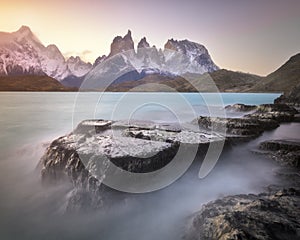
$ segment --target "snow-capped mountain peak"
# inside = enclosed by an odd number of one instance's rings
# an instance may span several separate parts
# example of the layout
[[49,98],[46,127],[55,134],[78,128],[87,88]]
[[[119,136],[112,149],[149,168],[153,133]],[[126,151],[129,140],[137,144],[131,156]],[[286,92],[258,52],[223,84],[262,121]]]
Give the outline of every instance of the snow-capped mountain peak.
[[207,49],[202,45],[198,43],[192,42],[188,40],[184,40],[178,41],[173,39],[169,39],[165,45],[165,51],[175,51],[180,53],[184,56],[186,57],[190,64],[189,65],[186,69],[187,72],[196,73],[200,73],[211,72],[219,69],[213,62],[209,54]]
[[99,58],[99,64],[95,64],[92,70],[87,75],[85,79],[85,87],[94,88],[101,87],[112,80],[116,83],[141,79],[147,75],[151,74],[155,74],[167,76],[181,76],[187,73],[200,74],[217,70],[218,68],[212,60],[206,48],[200,44],[186,40],[179,41],[172,39],[168,40],[163,50],[153,47],[151,48],[145,37],[141,39],[137,46],[137,50],[134,49],[132,38],[130,30],[127,35],[123,37],[117,36],[111,45],[111,52],[109,56]]
[[91,68],[91,64],[87,64],[82,61],[77,61],[75,65],[66,62],[64,57],[56,45],[52,44],[46,47],[44,46],[31,30],[28,26],[22,26],[20,29],[11,33],[0,32],[0,74],[4,75],[27,74],[45,74],[54,78],[61,80],[71,75],[77,76],[81,76],[87,73]]

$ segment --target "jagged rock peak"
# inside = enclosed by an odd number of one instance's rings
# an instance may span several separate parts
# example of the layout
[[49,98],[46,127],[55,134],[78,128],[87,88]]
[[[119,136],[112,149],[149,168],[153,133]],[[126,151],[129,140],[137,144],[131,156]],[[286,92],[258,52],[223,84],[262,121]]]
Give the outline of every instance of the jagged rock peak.
[[91,70],[92,66],[92,64],[91,63],[87,63],[81,60],[82,59],[78,56],[74,57],[75,56],[71,56],[66,62],[67,65],[69,70],[71,71],[73,76],[80,77],[84,76],[86,74]]
[[149,48],[150,46],[151,45],[147,42],[146,37],[143,37],[138,44],[138,46],[136,47],[141,48]]
[[70,62],[79,61],[82,59],[78,56],[74,56],[76,57],[72,56],[70,57],[69,57],[67,61],[72,61]]
[[15,32],[17,33],[28,34],[32,34],[32,32],[30,28],[27,26],[23,25]]
[[28,26],[24,26],[24,25],[22,26],[16,31],[12,33],[12,37],[13,36],[18,40],[16,41],[21,41],[25,39],[26,40],[30,40],[35,42],[39,44],[41,44],[40,40],[38,39]]
[[46,47],[46,48],[51,51],[56,52],[60,52],[58,48],[55,44],[51,44]]
[[132,35],[131,30],[128,30],[127,34],[124,36],[124,40],[127,39],[131,39],[132,41]]
[[192,42],[188,40],[180,40],[180,41],[172,39],[171,39],[168,40],[164,47],[166,49],[178,51],[182,51],[184,54],[190,51],[197,49],[198,51],[198,55],[201,51],[203,54],[208,54],[208,52],[206,48],[202,45],[198,43]]
[[207,49],[203,45],[187,40],[180,40],[180,41],[172,39],[168,40],[164,47],[165,51],[166,50],[176,51],[181,53],[188,59],[192,62],[194,66],[191,66],[191,68],[188,72],[193,72],[199,70],[199,66],[203,67],[203,72],[198,73],[211,72],[219,69],[213,62],[211,58]]
[[130,50],[134,50],[134,43],[132,39],[131,32],[129,29],[127,33],[123,38],[120,36],[115,37],[111,45],[111,51],[109,57],[110,57],[121,52],[127,51]]
[[103,60],[104,62],[107,57],[106,55],[101,55],[103,56],[99,56],[95,61],[93,65],[94,67],[103,62]]

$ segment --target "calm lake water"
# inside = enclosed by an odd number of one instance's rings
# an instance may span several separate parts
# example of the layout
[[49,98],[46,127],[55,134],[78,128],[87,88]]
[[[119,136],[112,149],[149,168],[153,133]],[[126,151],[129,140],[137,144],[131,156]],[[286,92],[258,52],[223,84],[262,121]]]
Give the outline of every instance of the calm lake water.
[[2,92],[0,96],[0,148],[1,152],[0,161],[0,239],[101,239],[106,240],[123,239],[127,240],[138,239],[144,240],[157,239],[181,239],[185,219],[194,212],[200,209],[201,204],[224,195],[240,193],[257,192],[266,184],[274,182],[271,172],[274,163],[253,155],[247,150],[261,139],[287,133],[293,136],[292,125],[284,125],[276,130],[265,134],[256,140],[233,149],[222,156],[217,165],[210,175],[203,180],[199,179],[192,173],[164,190],[148,194],[135,196],[110,209],[92,213],[80,214],[64,214],[64,208],[70,188],[66,185],[47,187],[41,185],[39,173],[36,167],[48,143],[55,138],[69,132],[82,120],[90,118],[119,119],[135,119],[152,120],[162,122],[187,122],[200,115],[220,115],[239,116],[239,114],[223,112],[224,106],[236,103],[255,104],[270,103],[281,94],[239,94],[225,93],[220,95],[208,93],[204,94],[186,93],[182,94],[174,93],[107,93],[103,95],[99,93],[42,93]]

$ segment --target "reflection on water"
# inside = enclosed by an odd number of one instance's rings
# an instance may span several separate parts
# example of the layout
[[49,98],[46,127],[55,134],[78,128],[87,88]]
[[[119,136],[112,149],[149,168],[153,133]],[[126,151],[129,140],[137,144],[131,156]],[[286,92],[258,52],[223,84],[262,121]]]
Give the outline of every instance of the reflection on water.
[[[229,194],[255,192],[260,191],[262,186],[275,181],[272,176],[271,170],[275,163],[250,153],[247,149],[255,146],[258,140],[228,150],[221,157],[214,170],[203,180],[198,179],[199,161],[179,180],[167,188],[157,192],[140,195],[129,195],[113,207],[91,213],[84,213],[64,214],[66,199],[71,186],[67,183],[62,185],[49,187],[42,186],[36,166],[45,148],[46,143],[72,129],[72,117],[76,93],[3,93],[0,95],[1,105],[0,148],[1,152],[0,163],[0,185],[1,189],[0,202],[0,233],[1,239],[101,239],[109,240],[122,239],[140,239],[144,240],[157,239],[181,239],[184,219],[200,208],[203,203]],[[86,93],[86,99],[75,107],[77,112],[75,122],[87,118],[93,117],[90,112],[85,111],[87,106],[91,106],[98,101],[98,95],[94,93]],[[169,112],[165,112],[163,108],[150,107],[136,112],[136,116],[163,121],[174,116]],[[91,111],[99,117],[107,118],[110,109],[118,99],[118,95],[111,94],[106,96],[104,103]],[[259,140],[274,137],[287,136],[293,138],[297,137],[292,128],[299,127],[292,124],[287,124],[274,131],[266,133]],[[204,108],[197,95],[186,94],[186,99],[194,108],[198,115]],[[225,96],[225,105],[236,102],[240,96],[230,95]],[[262,101],[270,102],[278,95],[262,95]],[[254,104],[257,99],[247,95],[248,103]],[[161,98],[157,93],[156,98]]]

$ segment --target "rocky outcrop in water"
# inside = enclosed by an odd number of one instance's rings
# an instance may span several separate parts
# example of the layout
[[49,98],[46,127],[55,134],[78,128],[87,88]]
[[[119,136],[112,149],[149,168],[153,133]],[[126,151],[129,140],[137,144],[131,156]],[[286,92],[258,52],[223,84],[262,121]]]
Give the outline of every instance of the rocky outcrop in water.
[[251,111],[257,109],[257,106],[255,105],[251,105],[239,104],[235,104],[233,105],[229,105],[224,108],[228,111],[231,111],[246,112]]
[[[44,182],[70,181],[74,185],[74,190],[68,205],[67,209],[76,209],[88,205],[92,208],[102,206],[105,196],[105,191],[108,192],[106,187],[101,184],[101,179],[105,177],[107,169],[113,164],[126,171],[138,173],[150,172],[160,169],[169,163],[177,153],[180,143],[187,148],[200,145],[205,148],[210,142],[219,141],[223,141],[223,137],[217,134],[204,131],[196,131],[171,124],[158,124],[153,122],[131,121],[130,123],[121,121],[117,122],[104,120],[87,120],[80,123],[72,133],[54,140],[48,148],[41,160],[42,168],[42,178]],[[71,206],[76,202],[76,206]]]
[[[262,105],[257,107],[255,112],[243,118],[222,118],[200,117],[193,121],[193,124],[161,124],[149,121],[129,121],[89,120],[81,122],[75,130],[69,134],[53,141],[42,158],[42,178],[44,182],[55,181],[70,181],[74,187],[73,194],[70,198],[68,209],[76,209],[86,205],[86,200],[91,207],[98,207],[102,205],[106,194],[110,190],[101,183],[108,168],[113,164],[124,171],[139,173],[151,172],[160,169],[168,164],[175,156],[180,146],[184,146],[187,151],[192,147],[199,146],[206,150],[210,142],[229,141],[239,139],[249,139],[259,136],[263,131],[276,128],[281,121],[288,121],[292,119],[296,111],[292,107],[282,105]],[[267,118],[264,114],[269,114]],[[76,207],[72,206],[76,202]],[[248,108],[244,105],[243,109]]]
[[231,106],[227,106],[226,109],[228,111],[240,111],[244,112],[255,111],[245,115],[241,118],[227,118],[213,117],[201,116],[192,122],[200,125],[199,126],[203,128],[212,130],[226,134],[227,138],[236,137],[242,137],[246,138],[257,137],[266,130],[271,130],[277,128],[281,122],[289,122],[293,121],[295,116],[297,116],[297,110],[285,104],[264,104],[257,106],[252,106],[241,104],[236,104]]
[[293,167],[300,168],[300,142],[295,140],[268,140],[270,141],[265,141],[261,143],[260,142],[259,149],[263,151],[261,152],[266,154],[278,162],[282,165],[292,166]]
[[[283,167],[273,170],[278,179],[278,184],[266,187],[266,191],[257,195],[252,194],[228,196],[211,202],[202,206],[201,210],[193,215],[189,220],[185,232],[184,239],[189,240],[200,240],[233,239],[244,240],[252,239],[256,240],[263,239],[275,239],[281,240],[300,239],[300,177],[299,173],[300,161],[300,142],[296,140],[269,140],[260,143],[256,152],[265,154],[275,160]],[[260,133],[262,129],[266,130],[277,126],[282,122],[294,121],[297,111],[285,104],[265,104],[257,107],[255,112],[247,115],[246,118],[236,119],[228,119],[224,123],[224,119],[215,119],[211,122],[204,118],[200,119],[199,123],[206,128],[211,126],[212,122],[215,121],[217,126],[225,126],[228,128],[227,132],[241,132],[248,127],[252,129],[251,133]],[[270,127],[270,122],[275,124]],[[233,107],[239,109],[241,106]]]
[[294,117],[294,115],[298,113],[299,112],[292,107],[291,107],[285,104],[262,104],[261,106],[260,104],[255,112],[247,115],[244,117],[255,118],[262,120],[274,120],[278,122],[289,122],[293,121]]
[[300,239],[300,191],[293,188],[289,188],[256,195],[251,194],[247,195],[238,195],[226,197],[209,203],[203,206],[201,210],[190,218],[184,239],[191,240],[214,240],[218,239],[225,240],[231,239],[242,240],[251,239],[256,240],[261,239],[284,240]]
[[212,129],[215,131],[220,132],[226,134],[227,138],[250,138],[259,136],[263,131],[273,129],[279,126],[278,122],[271,120],[264,120],[253,118],[230,118],[208,117],[200,117],[194,121],[198,122],[199,126],[208,129]]

